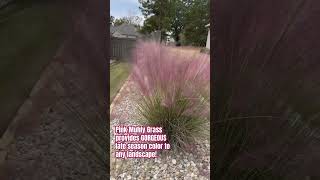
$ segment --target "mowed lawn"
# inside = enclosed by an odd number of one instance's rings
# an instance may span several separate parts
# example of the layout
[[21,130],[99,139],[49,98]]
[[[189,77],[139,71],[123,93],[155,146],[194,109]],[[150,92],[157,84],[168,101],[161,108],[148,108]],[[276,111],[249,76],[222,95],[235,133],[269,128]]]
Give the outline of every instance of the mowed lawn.
[[172,51],[172,52],[181,54],[189,56],[192,56],[197,54],[200,53],[201,48],[199,47],[192,47],[186,46],[174,47],[174,46],[170,48]]
[[115,62],[111,64],[110,65],[110,103],[111,103],[122,86],[128,77],[130,73],[130,64],[126,62],[122,62]]
[[62,10],[55,4],[43,2],[21,1],[16,1],[18,2],[5,8],[0,10],[0,101],[0,136],[4,132],[19,108],[28,97],[34,85],[40,77],[41,73],[49,62],[53,57],[58,48],[60,43],[62,42],[63,14]]

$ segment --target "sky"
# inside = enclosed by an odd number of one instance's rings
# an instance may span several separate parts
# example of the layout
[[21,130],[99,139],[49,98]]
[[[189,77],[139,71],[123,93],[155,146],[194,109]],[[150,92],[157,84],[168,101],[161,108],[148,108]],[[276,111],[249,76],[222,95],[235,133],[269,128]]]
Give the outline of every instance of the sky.
[[[143,16],[140,10],[139,9],[139,4],[138,0],[110,0],[110,15],[114,16],[116,18],[120,18],[126,16],[132,16],[132,15],[141,17],[143,20]],[[143,22],[142,20],[141,25]]]

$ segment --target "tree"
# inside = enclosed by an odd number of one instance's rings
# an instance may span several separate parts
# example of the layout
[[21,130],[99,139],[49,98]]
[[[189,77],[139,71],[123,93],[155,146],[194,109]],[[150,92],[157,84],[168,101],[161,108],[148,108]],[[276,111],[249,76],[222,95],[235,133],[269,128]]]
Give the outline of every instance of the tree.
[[137,27],[140,27],[140,24],[142,20],[139,16],[126,16],[121,18],[115,19],[114,24],[114,26],[118,26],[122,24],[131,24]]
[[190,45],[201,46],[205,46],[208,30],[209,29],[205,26],[210,23],[209,22],[209,1],[207,0],[194,0],[196,1],[189,2],[187,10],[185,16],[185,25],[183,33],[185,39],[185,43]]
[[118,26],[122,24],[128,24],[128,21],[124,18],[117,18],[119,19],[115,19],[114,24],[114,26]]
[[145,18],[145,20],[141,30],[142,33],[150,33],[157,30],[161,31],[161,40],[165,39],[166,37],[166,32],[170,31],[171,28],[170,23],[172,17],[170,17],[172,13],[172,1],[168,0],[160,0],[162,1],[156,0],[139,0],[140,5],[141,3],[140,9]]
[[170,31],[172,32],[172,36],[178,45],[180,45],[180,35],[182,32],[185,25],[184,20],[185,22],[185,15],[187,7],[185,2],[181,0],[176,0],[172,1],[172,4],[170,12],[171,16],[170,21]]
[[209,0],[146,0],[139,0],[140,5],[141,3],[140,9],[146,20],[145,20],[144,24],[141,29],[141,33],[150,33],[156,30],[161,30],[162,38],[163,39],[165,38],[165,34],[169,32],[176,42],[178,46],[181,41],[181,36],[182,34],[187,44],[200,46],[205,44],[207,36],[208,31],[206,26],[209,22]]

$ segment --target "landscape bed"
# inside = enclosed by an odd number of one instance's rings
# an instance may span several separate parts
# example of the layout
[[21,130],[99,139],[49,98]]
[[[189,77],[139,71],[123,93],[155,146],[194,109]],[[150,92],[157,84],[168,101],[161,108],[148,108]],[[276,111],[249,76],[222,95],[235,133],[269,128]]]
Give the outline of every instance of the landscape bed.
[[[182,179],[209,179],[210,173],[210,138],[209,134],[210,130],[209,111],[210,113],[209,96],[209,56],[192,51],[188,53],[182,53],[170,47],[166,47],[160,44],[151,42],[139,42],[135,49],[131,61],[133,62],[130,76],[119,92],[117,102],[112,103],[111,115],[110,134],[111,142],[110,146],[111,170],[111,179]],[[144,150],[136,150],[128,149],[130,142],[126,146],[122,146],[119,142],[119,135],[120,131],[127,132],[125,126],[132,126],[161,128],[163,134],[157,134],[163,141],[162,145],[170,144],[170,148],[161,148],[161,145],[144,140],[144,135],[140,135],[137,141],[132,143],[142,142],[147,143],[149,152],[156,152],[156,155],[152,154],[143,154]],[[156,147],[157,151],[150,151],[149,147]],[[143,133],[144,128],[140,128],[140,133]],[[138,158],[131,158],[136,154]],[[119,148],[125,151],[120,153]]]

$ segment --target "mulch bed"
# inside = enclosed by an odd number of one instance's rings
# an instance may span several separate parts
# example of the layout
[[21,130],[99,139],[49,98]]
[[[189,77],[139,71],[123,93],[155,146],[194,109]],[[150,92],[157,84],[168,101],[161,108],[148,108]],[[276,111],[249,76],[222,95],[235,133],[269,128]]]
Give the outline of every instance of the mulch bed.
[[133,82],[129,79],[120,92],[118,97],[112,106],[111,113],[111,122],[110,126],[111,130],[110,135],[111,143],[110,147],[111,171],[111,179],[201,179],[209,179],[210,175],[210,153],[209,138],[197,144],[195,149],[191,152],[174,153],[173,151],[168,151],[166,155],[163,155],[156,159],[116,159],[114,153],[114,146],[113,148],[114,139],[113,126],[118,125],[139,125],[138,121],[139,117],[136,108],[136,102],[140,94]]

